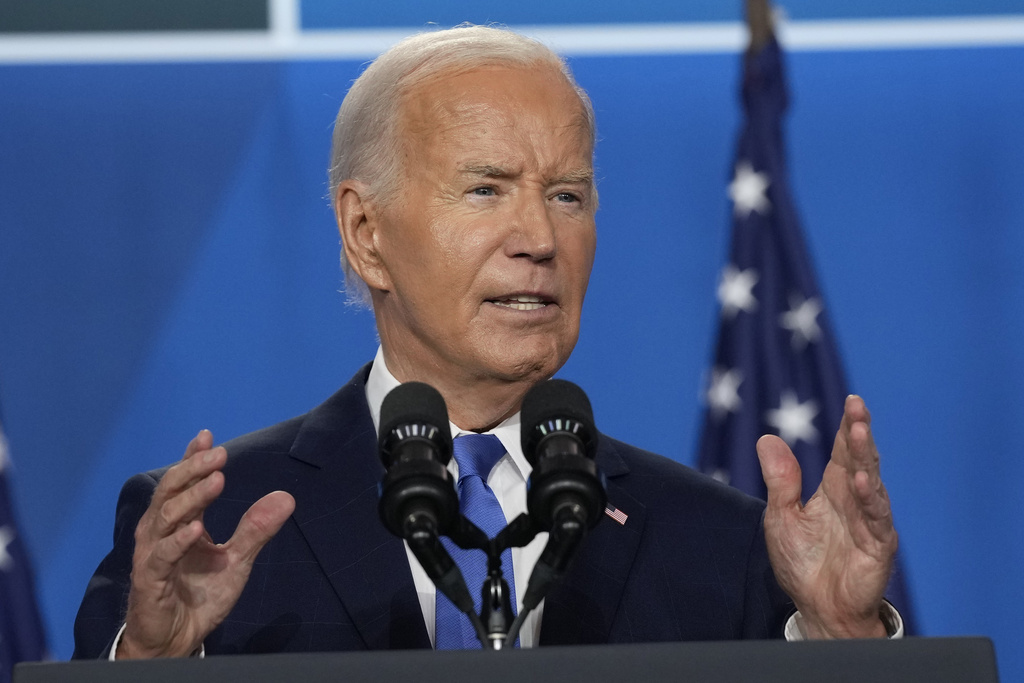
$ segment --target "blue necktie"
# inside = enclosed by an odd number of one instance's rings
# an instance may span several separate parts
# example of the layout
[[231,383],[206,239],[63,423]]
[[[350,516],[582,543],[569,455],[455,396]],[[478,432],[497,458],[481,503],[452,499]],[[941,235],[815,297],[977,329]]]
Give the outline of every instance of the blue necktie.
[[[506,520],[494,493],[486,483],[490,471],[506,452],[498,438],[492,435],[472,434],[458,437],[453,442],[454,455],[459,468],[458,489],[461,513],[492,538],[506,526]],[[435,638],[436,649],[479,649],[481,645],[468,617],[457,609],[444,595],[438,592],[436,599]],[[462,572],[478,613],[481,607],[481,589],[487,574],[486,554],[480,550],[463,550],[446,538],[442,538],[443,543]],[[510,597],[514,613],[516,604],[515,589],[510,548],[501,555],[503,575],[510,588]]]

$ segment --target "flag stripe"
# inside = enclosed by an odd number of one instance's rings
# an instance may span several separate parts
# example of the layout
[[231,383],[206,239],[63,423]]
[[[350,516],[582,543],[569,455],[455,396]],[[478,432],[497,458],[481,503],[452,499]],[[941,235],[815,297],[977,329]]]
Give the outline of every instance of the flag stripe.
[[628,518],[626,514],[609,504],[606,507],[605,514],[617,522],[621,525],[625,524]]

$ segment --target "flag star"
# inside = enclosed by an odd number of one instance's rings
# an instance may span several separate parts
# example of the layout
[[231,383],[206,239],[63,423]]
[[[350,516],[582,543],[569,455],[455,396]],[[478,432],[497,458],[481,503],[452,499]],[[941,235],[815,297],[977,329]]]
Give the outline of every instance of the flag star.
[[763,215],[767,215],[771,208],[771,204],[766,195],[766,191],[771,183],[768,174],[755,172],[749,161],[741,161],[736,166],[734,179],[728,187],[728,194],[734,204],[734,212],[736,216],[747,218],[753,211]]
[[782,393],[780,408],[773,410],[769,410],[765,415],[766,423],[778,430],[779,436],[793,448],[799,440],[814,444],[817,440],[818,432],[813,425],[813,419],[820,412],[815,400],[809,400],[801,404],[793,391],[788,390]]
[[816,297],[805,299],[798,293],[794,293],[790,298],[790,310],[780,316],[780,326],[793,332],[791,342],[794,350],[801,351],[810,343],[818,340],[821,334],[821,330],[817,322],[817,316],[823,311],[822,301]]
[[713,415],[718,419],[731,412],[738,412],[742,402],[738,394],[738,388],[743,380],[742,372],[737,369],[724,370],[716,366],[712,371],[711,383],[706,395],[707,400]]
[[717,292],[717,296],[722,308],[722,315],[728,318],[734,317],[738,311],[752,312],[756,309],[758,302],[751,291],[760,278],[757,270],[752,268],[741,271],[731,264],[723,269]]
[[7,525],[0,528],[0,570],[8,571],[12,568],[14,563],[13,559],[7,550],[9,545],[13,542],[15,535],[13,531]]

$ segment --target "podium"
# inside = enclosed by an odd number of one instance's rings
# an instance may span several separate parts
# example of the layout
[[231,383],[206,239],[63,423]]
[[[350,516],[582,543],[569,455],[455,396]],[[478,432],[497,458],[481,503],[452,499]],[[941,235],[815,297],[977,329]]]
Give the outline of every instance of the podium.
[[26,663],[16,666],[13,683],[123,683],[143,681],[147,683],[243,683],[413,681],[420,683],[634,683],[683,683],[689,681],[720,683],[985,683],[998,683],[994,648],[989,638],[912,638],[896,641],[874,640],[804,642],[760,641],[581,646],[501,651],[438,651],[420,650],[337,653],[280,654],[121,662],[81,661],[62,663]]

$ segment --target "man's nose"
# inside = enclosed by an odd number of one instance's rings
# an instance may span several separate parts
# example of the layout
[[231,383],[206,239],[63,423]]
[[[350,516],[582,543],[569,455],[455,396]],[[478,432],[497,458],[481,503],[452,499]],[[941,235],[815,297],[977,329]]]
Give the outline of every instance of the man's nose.
[[515,205],[511,231],[506,244],[506,254],[511,257],[528,258],[535,261],[549,260],[556,255],[556,229],[547,200],[542,192],[529,192],[524,194]]

